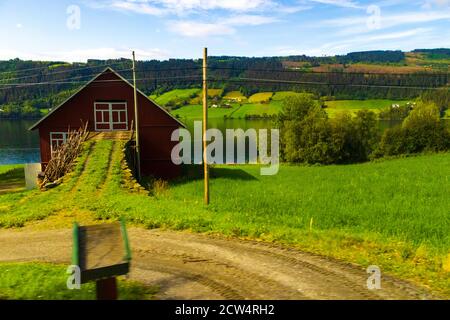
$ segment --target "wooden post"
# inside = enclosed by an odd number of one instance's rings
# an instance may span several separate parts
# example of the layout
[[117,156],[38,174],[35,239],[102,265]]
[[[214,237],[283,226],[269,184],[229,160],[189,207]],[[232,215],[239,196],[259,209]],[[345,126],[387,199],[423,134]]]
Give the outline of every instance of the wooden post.
[[117,281],[115,277],[105,279],[97,280],[96,283],[96,296],[97,300],[117,300],[118,296],[117,287]]
[[208,105],[207,101],[208,97],[207,76],[207,48],[204,48],[203,55],[203,153],[204,175],[204,201],[207,206],[210,200],[209,193],[209,172],[207,158],[207,152],[206,148],[207,146],[206,133],[208,126],[207,122],[208,114]]
[[139,130],[139,119],[138,108],[137,95],[136,76],[135,57],[135,53],[133,50],[132,54],[133,58],[132,62],[133,62],[132,66],[133,72],[134,97],[134,106],[135,126],[136,144],[135,148],[136,152],[136,177],[137,181],[140,181],[141,177],[140,153]]

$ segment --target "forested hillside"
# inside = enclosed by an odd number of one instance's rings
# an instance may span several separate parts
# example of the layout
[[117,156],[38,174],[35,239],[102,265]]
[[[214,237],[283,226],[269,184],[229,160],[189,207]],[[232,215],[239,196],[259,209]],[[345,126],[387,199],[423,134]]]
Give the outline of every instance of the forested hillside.
[[[248,96],[256,92],[293,90],[311,92],[319,96],[333,97],[333,99],[406,99],[415,98],[426,89],[447,86],[449,82],[448,69],[450,58],[450,49],[436,49],[432,50],[418,50],[408,53],[397,51],[380,51],[356,52],[341,56],[323,57],[292,56],[288,57],[264,57],[260,58],[220,56],[209,58],[209,76],[211,87],[223,88],[226,92],[239,90]],[[126,59],[108,60],[89,60],[85,63],[77,63],[26,61],[16,60],[0,61],[0,118],[33,118],[41,116],[63,101],[104,68],[109,65],[127,79],[131,79],[131,61]],[[138,87],[148,94],[156,94],[179,88],[193,88],[201,86],[201,60],[182,59],[139,61],[137,65]]]

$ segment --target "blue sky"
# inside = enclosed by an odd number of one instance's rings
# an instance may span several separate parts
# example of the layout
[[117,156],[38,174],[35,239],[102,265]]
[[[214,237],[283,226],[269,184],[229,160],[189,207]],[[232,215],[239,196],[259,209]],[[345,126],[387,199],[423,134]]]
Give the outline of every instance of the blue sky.
[[372,1],[350,0],[159,0],[0,0],[0,53],[1,60],[18,57],[22,59],[45,60],[85,61],[89,58],[106,58],[130,57],[130,51],[135,49],[138,60],[178,58],[200,58],[204,46],[208,46],[210,55],[229,55],[262,56],[305,54],[318,56],[340,54],[349,52],[379,49],[400,49],[405,51],[418,48],[450,47],[450,0],[376,0]]

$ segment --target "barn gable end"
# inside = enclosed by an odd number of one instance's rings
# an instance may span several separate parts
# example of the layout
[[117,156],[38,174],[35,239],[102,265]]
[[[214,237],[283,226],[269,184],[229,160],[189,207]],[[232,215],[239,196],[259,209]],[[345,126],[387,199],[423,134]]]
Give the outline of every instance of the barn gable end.
[[[62,133],[79,128],[82,124],[88,123],[88,131],[130,130],[134,122],[134,88],[130,83],[111,68],[107,68],[95,77],[73,95],[30,128],[30,130],[38,129],[40,137],[41,163],[45,167],[51,157],[52,148],[58,139],[64,138]],[[138,90],[139,125],[142,173],[165,178],[170,178],[178,175],[180,168],[171,162],[171,151],[176,143],[170,140],[174,130],[185,126],[161,107],[151,100],[142,92]]]

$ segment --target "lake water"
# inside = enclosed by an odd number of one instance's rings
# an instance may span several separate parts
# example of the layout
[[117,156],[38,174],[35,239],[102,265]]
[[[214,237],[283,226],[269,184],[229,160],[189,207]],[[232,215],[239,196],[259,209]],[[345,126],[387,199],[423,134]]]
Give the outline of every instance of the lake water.
[[0,164],[10,164],[31,163],[40,162],[39,141],[38,131],[29,131],[28,128],[37,121],[31,120],[6,120],[0,119]]
[[[36,120],[0,120],[0,164],[16,164],[40,162],[39,143],[38,131],[29,131],[28,129]],[[269,128],[273,127],[272,121],[264,119],[253,120],[237,119],[209,119],[209,128],[217,128],[224,133],[226,129],[231,129],[240,128],[246,130],[250,128],[258,129]],[[380,129],[381,130],[391,127],[399,123],[399,121],[379,121]],[[193,121],[189,121],[187,124],[188,129],[192,132],[193,128]]]

